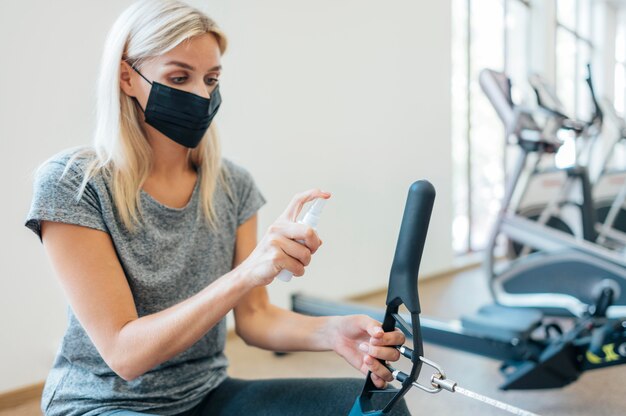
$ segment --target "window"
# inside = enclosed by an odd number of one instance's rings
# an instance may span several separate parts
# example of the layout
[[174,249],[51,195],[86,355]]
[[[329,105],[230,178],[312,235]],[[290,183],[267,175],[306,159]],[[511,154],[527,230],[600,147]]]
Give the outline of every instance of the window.
[[626,114],[626,33],[626,11],[622,10],[619,16],[617,30],[615,46],[615,63],[614,98],[614,104],[617,111],[624,115]]
[[508,72],[516,84],[526,83],[528,71],[528,29],[530,6],[526,0],[453,0],[452,67],[452,101],[453,195],[454,209],[453,232],[453,247],[456,253],[480,250],[485,247],[504,192],[505,160],[505,142],[503,126],[478,84],[479,73],[484,67]]
[[591,41],[592,9],[591,0],[557,0],[556,39],[556,92],[570,116],[585,120],[589,120],[592,116],[593,109],[589,90],[585,82],[586,71],[585,66],[591,61],[593,50],[593,45]]

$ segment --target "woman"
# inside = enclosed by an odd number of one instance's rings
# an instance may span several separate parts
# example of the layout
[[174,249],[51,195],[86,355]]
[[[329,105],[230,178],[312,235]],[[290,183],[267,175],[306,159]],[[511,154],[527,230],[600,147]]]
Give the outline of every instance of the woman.
[[[371,369],[373,382],[381,389],[393,377],[377,359],[396,361],[400,354],[392,346],[405,342],[401,332],[383,333],[378,322],[362,315],[339,317],[307,317],[271,305],[265,288],[283,268],[300,277],[322,242],[311,228],[294,222],[304,203],[317,198],[330,198],[330,194],[315,189],[297,195],[257,244],[257,210],[266,202],[246,170],[221,157],[212,119],[220,105],[219,79],[226,38],[213,21],[199,11],[176,1],[145,0],[132,5],[118,18],[107,39],[98,86],[97,119],[94,147],[64,151],[43,164],[36,175],[34,198],[25,224],[39,235],[69,301],[69,324],[43,393],[42,410],[48,415],[147,414],[219,415],[224,414],[346,414],[360,390],[361,379],[237,380],[227,376],[227,361],[223,353],[226,331],[225,314],[234,309],[237,333],[248,344],[273,351],[335,351],[363,373]],[[402,401],[394,414],[409,414]]]

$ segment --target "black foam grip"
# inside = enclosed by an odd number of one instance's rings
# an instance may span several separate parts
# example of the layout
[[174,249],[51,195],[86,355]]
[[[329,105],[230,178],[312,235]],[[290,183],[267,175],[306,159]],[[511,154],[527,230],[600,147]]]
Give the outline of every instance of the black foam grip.
[[394,305],[404,304],[411,313],[420,313],[417,278],[426,238],[436,192],[432,184],[424,179],[413,183],[409,190],[401,225],[390,275],[387,300],[387,305]]

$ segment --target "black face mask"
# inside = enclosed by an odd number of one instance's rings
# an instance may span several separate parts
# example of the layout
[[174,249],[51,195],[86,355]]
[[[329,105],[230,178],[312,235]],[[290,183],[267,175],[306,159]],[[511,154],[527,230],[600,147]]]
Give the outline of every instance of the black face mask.
[[[140,73],[137,69],[133,67],[136,72],[152,86],[145,110],[143,109],[145,117],[145,122],[169,138],[180,144],[189,148],[196,148],[209,127],[221,104],[221,97],[218,86],[211,92],[210,99],[205,98],[198,95],[164,85],[157,82],[151,82]],[[139,101],[135,98],[140,107]]]

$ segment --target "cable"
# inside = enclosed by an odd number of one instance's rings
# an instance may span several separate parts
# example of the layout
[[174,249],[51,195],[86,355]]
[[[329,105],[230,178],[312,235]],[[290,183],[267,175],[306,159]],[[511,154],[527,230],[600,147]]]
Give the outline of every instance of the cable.
[[[467,397],[495,407],[519,416],[541,416],[539,415],[519,408],[489,397],[458,386],[458,383],[447,378],[443,370],[438,364],[420,356],[419,360],[438,371],[431,376],[431,382],[432,388],[421,384],[416,381],[412,381],[412,385],[428,393],[437,393],[444,390],[454,393],[455,392],[459,393]],[[396,380],[403,382],[409,376],[398,370],[388,367]],[[396,346],[402,355],[413,360],[414,351],[407,347],[403,346]]]
[[521,409],[516,407],[492,398],[485,396],[464,388],[457,386],[456,385],[454,391],[472,399],[477,400],[519,416],[540,416],[535,413]]

